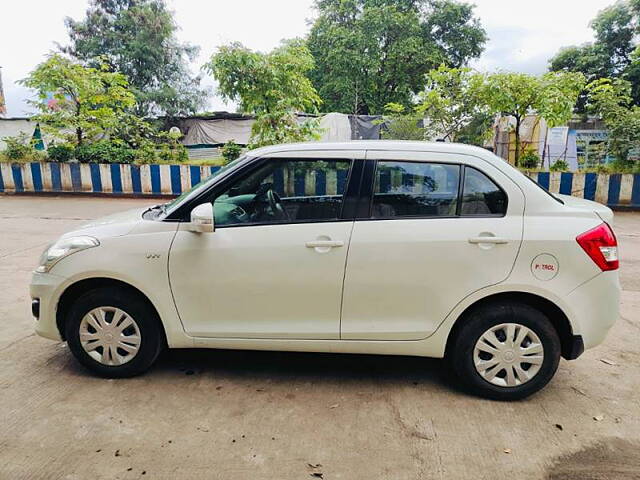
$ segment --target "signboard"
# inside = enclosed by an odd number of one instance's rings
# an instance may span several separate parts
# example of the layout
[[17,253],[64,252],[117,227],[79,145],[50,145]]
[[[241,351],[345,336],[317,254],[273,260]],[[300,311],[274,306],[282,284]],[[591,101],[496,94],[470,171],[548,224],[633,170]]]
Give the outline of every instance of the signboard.
[[548,129],[547,144],[547,154],[545,160],[546,167],[554,164],[556,160],[561,159],[566,161],[568,141],[569,131],[569,127],[554,127]]
[[607,153],[608,132],[605,130],[576,130],[576,140],[578,164],[579,168],[587,168],[608,162]]

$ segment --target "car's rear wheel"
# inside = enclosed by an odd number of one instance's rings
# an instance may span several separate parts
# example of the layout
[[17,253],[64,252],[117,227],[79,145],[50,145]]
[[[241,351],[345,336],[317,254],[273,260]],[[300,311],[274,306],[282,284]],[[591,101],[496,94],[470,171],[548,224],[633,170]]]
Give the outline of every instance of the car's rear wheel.
[[70,349],[79,362],[93,372],[101,376],[117,378],[135,376],[147,370],[156,360],[164,345],[164,337],[156,313],[144,298],[132,291],[122,288],[106,287],[90,291],[81,296],[72,306],[65,323],[65,334]]
[[536,392],[542,388],[551,380],[557,369],[561,352],[560,340],[555,329],[549,320],[543,313],[528,305],[517,303],[497,303],[485,305],[472,311],[463,320],[462,328],[458,329],[447,353],[448,358],[455,373],[463,384],[480,396],[501,400],[514,400],[523,398]]

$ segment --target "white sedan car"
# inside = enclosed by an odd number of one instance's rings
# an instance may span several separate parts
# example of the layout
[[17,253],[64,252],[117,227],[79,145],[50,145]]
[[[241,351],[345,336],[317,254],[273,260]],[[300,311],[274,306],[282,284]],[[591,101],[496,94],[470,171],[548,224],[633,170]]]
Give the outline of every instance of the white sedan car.
[[149,369],[164,348],[220,348],[407,355],[445,358],[453,376],[478,394],[495,399],[518,399],[537,391],[552,379],[561,357],[572,359],[602,342],[619,313],[618,246],[610,224],[614,214],[599,203],[549,193],[489,151],[464,145],[415,142],[368,141],[344,143],[281,145],[251,151],[170,203],[102,218],[62,236],[44,252],[30,285],[37,332],[47,338],[66,341],[80,364],[105,377],[128,377]]

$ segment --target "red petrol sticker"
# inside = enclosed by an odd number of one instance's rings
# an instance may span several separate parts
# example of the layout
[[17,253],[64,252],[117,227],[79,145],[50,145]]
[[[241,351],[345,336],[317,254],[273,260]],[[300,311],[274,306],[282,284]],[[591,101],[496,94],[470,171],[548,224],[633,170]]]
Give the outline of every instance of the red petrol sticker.
[[557,260],[552,254],[540,254],[533,259],[531,266],[531,271],[535,278],[542,281],[547,281],[553,279],[558,273],[559,265]]

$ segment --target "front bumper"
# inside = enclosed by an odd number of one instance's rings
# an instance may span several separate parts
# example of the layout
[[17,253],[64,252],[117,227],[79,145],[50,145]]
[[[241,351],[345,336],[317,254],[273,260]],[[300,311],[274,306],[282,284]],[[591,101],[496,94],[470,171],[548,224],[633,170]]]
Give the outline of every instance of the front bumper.
[[57,305],[60,288],[65,278],[48,273],[43,273],[33,272],[30,287],[30,293],[32,300],[32,312],[36,320],[36,326],[35,330],[38,335],[53,340],[62,341],[62,339],[56,323],[56,315]]

